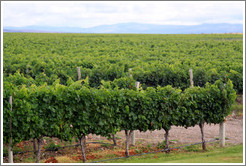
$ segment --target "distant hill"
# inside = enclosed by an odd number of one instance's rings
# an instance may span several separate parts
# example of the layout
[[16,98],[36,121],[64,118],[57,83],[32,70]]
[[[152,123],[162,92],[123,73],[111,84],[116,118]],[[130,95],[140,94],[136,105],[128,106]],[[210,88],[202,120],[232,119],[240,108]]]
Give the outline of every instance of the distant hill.
[[67,27],[59,27],[41,26],[37,26],[15,27],[5,27],[3,28],[3,32],[37,32],[46,33],[44,32],[51,33],[123,33],[156,34],[189,34],[212,33],[243,33],[243,24],[229,24],[225,23],[217,24],[212,24],[190,25],[161,25],[151,24],[131,23],[119,23],[121,24],[106,25],[102,25],[89,28]]

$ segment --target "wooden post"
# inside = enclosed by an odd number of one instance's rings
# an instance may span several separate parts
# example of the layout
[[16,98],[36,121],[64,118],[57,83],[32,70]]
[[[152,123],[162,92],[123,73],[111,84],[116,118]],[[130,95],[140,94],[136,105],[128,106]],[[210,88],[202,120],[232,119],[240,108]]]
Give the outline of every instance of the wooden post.
[[26,74],[29,75],[29,66],[27,66],[26,70]]
[[137,87],[137,90],[139,90],[140,82],[136,81],[135,84],[136,89]]
[[[135,145],[135,135],[134,130],[131,135],[130,133],[130,141],[131,143],[129,144],[134,145]],[[132,72],[132,68],[129,68],[129,77],[132,78],[133,77]]]
[[[9,163],[13,163],[13,158],[12,143],[12,118],[10,115],[9,120],[9,125],[10,135],[8,147],[8,159]],[[9,99],[9,103],[11,107],[10,108],[11,113],[12,111],[12,96],[10,96]]]
[[192,88],[194,85],[193,78],[193,74],[192,69],[189,69],[190,79],[190,83]]
[[[131,145],[135,146],[135,131],[132,131],[131,135],[130,139],[131,137]],[[137,89],[138,90],[139,90],[140,82],[136,81],[135,84],[135,85]]]
[[129,72],[129,77],[133,77],[132,73],[132,69],[130,67]]
[[221,122],[223,123],[220,123],[219,136],[219,141],[220,147],[224,147],[225,145],[225,122]]
[[77,67],[77,70],[78,80],[82,79],[81,78],[81,72],[80,67]]
[[[225,145],[225,121],[224,121],[220,123],[219,132],[219,141],[220,147],[224,147]],[[227,83],[224,83],[224,87],[226,84]]]

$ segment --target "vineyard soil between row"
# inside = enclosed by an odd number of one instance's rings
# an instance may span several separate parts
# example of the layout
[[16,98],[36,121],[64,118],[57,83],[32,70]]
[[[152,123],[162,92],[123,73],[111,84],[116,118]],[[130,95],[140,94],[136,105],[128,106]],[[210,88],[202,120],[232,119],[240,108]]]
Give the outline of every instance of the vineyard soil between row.
[[[117,143],[117,147],[107,144],[93,144],[88,142],[95,142],[108,143],[113,144],[113,141],[107,138],[100,136],[90,134],[87,138],[88,143],[86,148],[86,152],[88,161],[104,159],[104,156],[108,156],[111,158],[124,156],[124,144],[125,138],[124,131],[116,133]],[[130,146],[130,155],[133,155],[139,152],[147,152],[151,150],[157,150],[158,143],[160,144],[164,139],[165,130],[157,130],[153,131],[149,131],[145,132],[135,131],[136,142],[136,146]],[[201,138],[200,130],[198,125],[186,129],[182,127],[172,127],[170,131],[170,142],[171,146],[175,147],[182,144],[187,144],[191,143],[200,142]],[[41,158],[41,162],[51,163],[62,162],[77,162],[81,161],[81,154],[80,147],[74,147],[62,148],[57,151],[49,151],[43,152]],[[226,143],[233,144],[239,144],[243,143],[243,116],[231,116],[233,115],[227,117],[226,126]],[[211,125],[207,124],[204,126],[205,138],[206,141],[220,137],[219,136],[219,125]],[[29,162],[35,162],[32,158],[33,154],[32,152],[22,154],[18,154],[14,156],[14,162],[18,163]],[[66,142],[62,142],[56,138],[48,138],[48,137],[44,139],[42,146],[42,150],[50,144],[53,143],[61,146],[65,146],[71,143]],[[24,141],[16,145],[15,149],[22,151],[28,150],[32,150],[33,141]],[[6,157],[4,157],[4,162],[8,162]],[[76,144],[75,140],[72,144]]]

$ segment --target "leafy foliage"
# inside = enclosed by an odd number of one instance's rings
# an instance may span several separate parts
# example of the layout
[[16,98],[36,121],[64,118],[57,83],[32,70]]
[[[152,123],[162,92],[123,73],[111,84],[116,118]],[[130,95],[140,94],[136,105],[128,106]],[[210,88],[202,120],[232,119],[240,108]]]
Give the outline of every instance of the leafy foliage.
[[[3,54],[4,73],[3,108],[3,140],[6,144],[12,134],[14,144],[21,141],[45,136],[52,137],[57,137],[63,140],[69,140],[74,136],[83,137],[91,133],[105,136],[109,136],[117,131],[123,130],[127,131],[138,130],[143,131],[161,129],[169,130],[173,125],[187,127],[193,126],[203,122],[217,124],[223,121],[229,113],[237,93],[243,93],[243,44],[242,35],[237,34],[211,35],[147,35],[85,34],[43,34],[21,33],[4,33]],[[188,70],[193,68],[195,88],[189,88],[189,77]],[[81,67],[81,80],[77,81],[76,67]],[[9,96],[13,96],[13,110],[10,109]],[[136,81],[141,81],[141,87],[138,91],[135,86]],[[9,128],[9,118],[12,117],[12,133]],[[129,77],[129,68],[131,68],[133,77]]]
[[[8,116],[12,116],[13,120],[13,130],[15,142],[32,138],[38,138],[42,136],[57,137],[61,139],[68,140],[73,136],[87,135],[91,133],[99,135],[107,136],[120,130],[138,130],[143,131],[161,129],[169,130],[173,125],[178,126],[188,127],[196,125],[202,122],[217,124],[223,121],[226,116],[230,113],[230,107],[236,99],[236,93],[233,89],[233,85],[230,80],[225,84],[221,81],[216,81],[215,84],[208,84],[203,88],[199,87],[189,88],[184,91],[174,88],[170,86],[153,88],[151,87],[146,90],[126,89],[110,89],[102,88],[100,89],[92,88],[85,84],[81,85],[84,80],[73,82],[68,86],[61,85],[58,80],[52,85],[45,85],[40,86],[32,85],[29,87],[23,86],[19,88],[15,88],[15,92],[11,92],[12,88],[11,83],[5,82],[4,95],[4,141],[7,142],[9,137]],[[8,95],[14,94],[13,112],[9,112]]]
[[56,79],[60,79],[61,84],[66,85],[68,78],[77,81],[76,67],[80,67],[82,79],[89,75],[89,85],[92,87],[100,87],[102,80],[107,81],[111,81],[129,76],[128,70],[132,67],[132,72],[134,79],[141,82],[143,88],[171,85],[177,88],[185,89],[189,87],[189,77],[188,72],[191,67],[193,69],[195,86],[199,86],[204,87],[207,82],[214,83],[219,79],[223,81],[229,79],[233,82],[235,90],[239,93],[243,93],[243,35],[237,34],[211,34],[189,35],[141,35],[133,34],[129,35],[109,34],[46,34],[24,33],[3,33],[3,70],[6,77],[17,72],[26,77],[31,77],[37,86],[41,85],[45,82],[51,86]]

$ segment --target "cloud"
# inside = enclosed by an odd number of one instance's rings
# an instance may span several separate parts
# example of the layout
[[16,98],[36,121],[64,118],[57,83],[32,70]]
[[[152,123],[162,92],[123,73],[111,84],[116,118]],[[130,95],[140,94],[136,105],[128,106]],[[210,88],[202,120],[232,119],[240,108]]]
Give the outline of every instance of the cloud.
[[76,1],[68,2],[70,1],[36,1],[10,2],[2,1],[3,21],[4,27],[9,26],[14,26],[18,27],[32,25],[57,26],[61,26],[90,27],[99,25],[132,22],[144,23],[163,24],[193,25],[205,23],[243,23],[243,18],[245,2],[239,1],[218,1],[214,2],[198,1],[189,2],[189,1],[182,2],[176,1],[172,2],[168,1],[122,1]]

